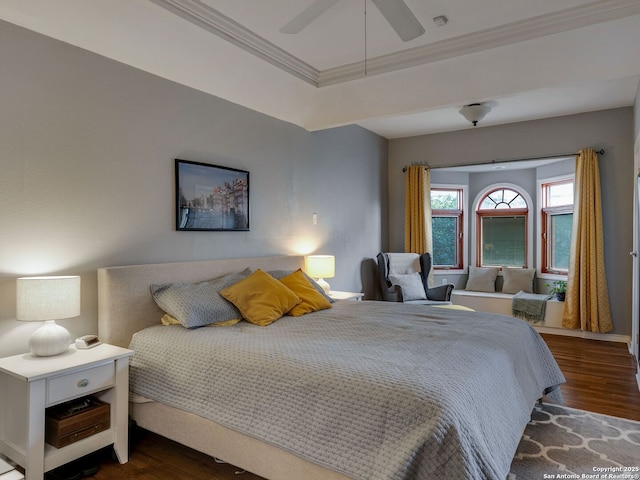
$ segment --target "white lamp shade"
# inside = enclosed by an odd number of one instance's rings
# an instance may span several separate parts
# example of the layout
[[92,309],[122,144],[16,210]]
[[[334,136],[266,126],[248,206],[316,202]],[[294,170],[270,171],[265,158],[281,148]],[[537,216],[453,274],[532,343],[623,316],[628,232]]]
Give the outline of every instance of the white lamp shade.
[[49,276],[45,277],[26,277],[17,279],[17,289],[16,298],[17,302],[16,319],[23,321],[41,321],[54,320],[75,317],[80,315],[81,280],[79,276]]
[[17,279],[17,291],[16,296],[17,304],[16,319],[22,321],[45,321],[45,324],[33,333],[29,340],[29,347],[33,354],[39,356],[53,356],[62,353],[68,349],[70,342],[70,333],[63,327],[55,323],[56,319],[70,318],[80,315],[81,295],[80,276],[47,276],[45,277],[25,277]]
[[335,275],[335,257],[331,255],[311,255],[306,257],[306,269],[308,275],[314,278],[333,278]]

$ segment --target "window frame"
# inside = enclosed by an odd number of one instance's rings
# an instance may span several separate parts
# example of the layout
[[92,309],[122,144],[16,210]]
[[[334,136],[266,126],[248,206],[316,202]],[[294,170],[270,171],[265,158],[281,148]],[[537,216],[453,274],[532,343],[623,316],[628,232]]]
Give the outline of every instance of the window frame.
[[[468,208],[468,185],[454,184],[433,183],[430,190],[458,190],[462,196],[461,203],[461,209],[452,211],[459,212],[458,224],[459,232],[457,249],[459,261],[458,267],[437,266],[433,265],[432,270],[434,275],[457,274],[461,274],[466,273],[466,269],[468,264],[468,251],[466,239],[468,238],[468,221],[466,221]],[[449,217],[452,210],[436,210],[432,209],[432,218],[437,215]],[[444,214],[439,214],[434,212],[448,212]]]
[[[530,196],[524,187],[512,183],[504,182],[499,182],[487,186],[480,191],[476,196],[473,204],[471,249],[472,255],[471,264],[480,267],[481,251],[481,222],[478,220],[483,216],[519,216],[524,214],[526,218],[525,223],[525,266],[522,268],[530,268],[533,264],[533,250],[530,245],[534,245],[533,240],[533,202]],[[485,197],[493,192],[502,189],[508,189],[517,192],[523,199],[527,205],[526,209],[479,209],[480,204]]]
[[557,269],[548,268],[547,260],[550,255],[549,249],[548,236],[549,220],[551,216],[570,213],[574,212],[573,204],[569,205],[549,207],[546,206],[547,197],[546,196],[545,187],[551,185],[573,182],[575,190],[575,174],[569,174],[567,175],[557,176],[538,179],[537,186],[538,197],[537,224],[540,229],[539,242],[537,250],[538,273],[541,278],[556,279],[566,279],[568,275],[568,271]]

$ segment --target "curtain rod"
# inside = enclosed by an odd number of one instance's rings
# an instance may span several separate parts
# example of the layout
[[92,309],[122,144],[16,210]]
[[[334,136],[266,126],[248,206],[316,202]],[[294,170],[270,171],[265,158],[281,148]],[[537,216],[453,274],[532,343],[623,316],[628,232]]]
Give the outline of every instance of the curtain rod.
[[[488,162],[477,163],[455,164],[442,165],[431,167],[427,164],[421,165],[427,168],[436,169],[458,167],[464,167],[477,166],[491,164],[510,163],[514,162],[529,161],[553,159],[557,159],[565,157],[572,157],[578,155],[578,153],[569,153],[567,154],[558,154],[545,156],[502,160],[492,160]],[[596,150],[599,155],[603,155],[605,153],[604,149]],[[407,172],[407,167],[405,166],[402,171]],[[421,166],[419,163],[417,166]]]

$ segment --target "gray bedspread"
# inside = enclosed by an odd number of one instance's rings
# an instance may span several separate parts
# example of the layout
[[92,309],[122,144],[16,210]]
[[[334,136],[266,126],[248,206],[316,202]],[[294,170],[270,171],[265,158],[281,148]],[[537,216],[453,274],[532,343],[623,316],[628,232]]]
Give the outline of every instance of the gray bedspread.
[[286,317],[265,328],[243,322],[231,327],[207,327],[191,330],[178,326],[156,326],[136,333],[130,347],[136,351],[131,364],[131,390],[148,398],[189,411],[282,448],[304,458],[357,479],[505,479],[534,402],[546,391],[560,395],[554,388],[565,380],[543,340],[527,322],[506,316],[386,302],[343,302],[337,302],[332,309],[297,317]]

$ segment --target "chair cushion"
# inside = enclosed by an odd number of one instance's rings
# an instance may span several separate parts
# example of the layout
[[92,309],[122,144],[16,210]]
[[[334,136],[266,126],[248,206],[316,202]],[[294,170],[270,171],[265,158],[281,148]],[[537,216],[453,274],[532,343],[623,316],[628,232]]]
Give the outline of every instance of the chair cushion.
[[408,301],[403,303],[409,304],[424,305],[440,306],[451,305],[451,301],[447,301],[425,300],[414,300],[412,301]]

